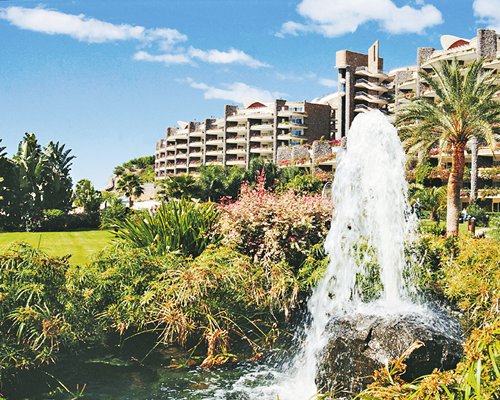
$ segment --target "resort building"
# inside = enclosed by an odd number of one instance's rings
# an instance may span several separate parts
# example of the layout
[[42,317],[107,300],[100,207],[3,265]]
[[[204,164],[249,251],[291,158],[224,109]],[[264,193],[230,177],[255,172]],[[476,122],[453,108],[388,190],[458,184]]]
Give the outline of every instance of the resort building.
[[156,177],[161,178],[169,174],[196,173],[201,165],[237,166],[248,169],[252,158],[259,157],[274,162],[278,161],[278,149],[283,146],[293,146],[312,142],[322,138],[329,139],[332,131],[332,110],[329,105],[304,102],[291,102],[279,99],[271,103],[254,102],[243,108],[227,104],[224,109],[224,116],[220,118],[211,118],[201,122],[187,122],[179,121],[179,127],[167,128],[166,137],[157,142],[155,167]]
[[338,80],[339,84],[337,102],[337,106],[335,110],[336,128],[335,139],[339,140],[346,135],[355,116],[359,113],[363,113],[374,109],[378,109],[385,114],[389,113],[388,105],[391,103],[392,99],[390,92],[392,88],[391,77],[387,74],[383,72],[383,59],[379,55],[379,43],[377,40],[369,49],[367,54],[363,54],[347,50],[336,51],[336,67],[338,70]]
[[[476,37],[469,40],[450,35],[445,35],[441,37],[442,50],[428,47],[418,48],[417,53],[417,62],[416,66],[398,69],[390,72],[394,87],[394,99],[393,110],[397,113],[398,108],[411,100],[415,96],[428,97],[430,101],[436,98],[436,93],[423,83],[418,73],[420,71],[432,72],[432,67],[444,61],[458,60],[461,65],[466,66],[475,60],[484,59],[484,69],[493,70],[500,80],[500,37],[494,30],[484,29],[478,29]],[[500,211],[500,146],[493,150],[485,146],[479,148],[478,161],[478,197],[482,206],[493,211]],[[445,183],[448,176],[447,171],[451,165],[451,154],[440,154],[437,148],[431,156],[431,161],[435,167],[435,172],[430,185],[439,186]],[[470,203],[469,193],[470,185],[470,175],[466,174],[462,196],[462,208]],[[470,168],[471,154],[467,150],[466,155],[467,168]],[[497,98],[500,102],[500,92]]]

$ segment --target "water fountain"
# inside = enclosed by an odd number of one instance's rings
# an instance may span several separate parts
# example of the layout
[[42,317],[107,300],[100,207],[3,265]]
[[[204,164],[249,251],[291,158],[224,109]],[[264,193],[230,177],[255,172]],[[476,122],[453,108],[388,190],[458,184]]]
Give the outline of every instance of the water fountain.
[[359,391],[370,381],[370,376],[390,359],[398,357],[418,339],[426,345],[417,349],[406,359],[407,372],[403,378],[412,380],[437,368],[448,369],[455,367],[461,356],[461,335],[458,323],[444,312],[420,299],[412,281],[412,265],[419,260],[412,260],[407,250],[415,238],[416,220],[408,204],[405,174],[405,155],[396,130],[381,112],[372,111],[355,117],[349,132],[346,148],[339,152],[332,191],[334,210],[331,228],[326,240],[325,247],[331,260],[324,277],[315,289],[308,303],[309,318],[298,340],[302,340],[302,346],[294,358],[287,364],[265,368],[243,375],[230,389],[218,393],[224,398],[243,398],[276,400],[304,400],[313,398],[315,394],[340,387],[351,393]]

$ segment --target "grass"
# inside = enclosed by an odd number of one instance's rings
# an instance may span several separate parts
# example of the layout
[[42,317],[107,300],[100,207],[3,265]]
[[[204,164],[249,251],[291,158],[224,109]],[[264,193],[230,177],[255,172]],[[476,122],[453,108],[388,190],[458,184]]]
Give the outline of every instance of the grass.
[[14,232],[0,233],[0,251],[4,250],[13,243],[18,242],[25,242],[36,248],[38,248],[53,256],[63,256],[71,253],[70,263],[74,265],[80,265],[87,264],[90,260],[92,255],[96,253],[110,243],[113,237],[110,231],[100,230],[91,230],[89,231],[51,232]]
[[[462,235],[467,233],[468,231],[468,222],[464,222],[459,224],[459,234]],[[436,223],[428,219],[420,219],[420,222],[423,226],[428,227],[435,224]],[[446,221],[441,221],[440,223],[440,227],[446,228]],[[480,227],[476,227],[476,230],[482,228]]]

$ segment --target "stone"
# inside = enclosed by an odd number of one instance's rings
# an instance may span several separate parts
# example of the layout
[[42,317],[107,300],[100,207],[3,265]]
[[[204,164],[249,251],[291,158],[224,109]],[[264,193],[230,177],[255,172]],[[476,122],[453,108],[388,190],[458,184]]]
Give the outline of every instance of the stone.
[[410,382],[419,377],[431,373],[434,369],[447,370],[455,368],[462,355],[462,337],[458,322],[450,317],[442,313],[430,318],[417,314],[395,315],[384,317],[360,314],[332,319],[327,329],[327,334],[331,337],[320,360],[320,367],[316,377],[316,385],[323,393],[339,387],[351,393],[358,393],[373,381],[372,376],[374,371],[386,365],[387,361],[399,357],[418,340],[425,345],[410,353],[404,361],[407,366],[406,372],[402,377],[405,381]]

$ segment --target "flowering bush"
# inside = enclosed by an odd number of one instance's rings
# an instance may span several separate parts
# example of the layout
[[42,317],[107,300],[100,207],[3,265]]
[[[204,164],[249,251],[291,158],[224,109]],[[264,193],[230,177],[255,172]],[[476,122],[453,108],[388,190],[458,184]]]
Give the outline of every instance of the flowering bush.
[[223,205],[219,228],[226,242],[235,244],[245,254],[268,267],[278,263],[285,262],[296,270],[309,254],[312,247],[324,240],[330,223],[332,206],[330,202],[317,195],[308,196],[289,191],[274,193],[264,188],[262,177],[254,188],[243,184],[239,200],[233,203]]

